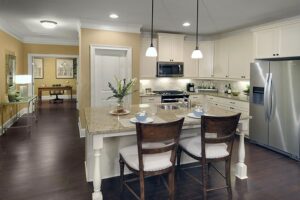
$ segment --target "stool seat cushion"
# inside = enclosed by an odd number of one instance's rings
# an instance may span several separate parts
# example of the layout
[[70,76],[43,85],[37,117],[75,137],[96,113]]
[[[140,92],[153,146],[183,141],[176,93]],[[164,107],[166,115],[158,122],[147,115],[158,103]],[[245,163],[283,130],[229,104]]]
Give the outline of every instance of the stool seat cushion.
[[[171,167],[172,165],[171,160],[170,162],[171,156],[171,151],[168,151],[168,152],[152,154],[143,154],[143,157],[144,171],[156,171],[165,169]],[[121,149],[120,148],[120,153],[126,163],[132,168],[138,171],[140,171],[139,170],[138,150],[137,145],[133,145],[131,146],[125,147]],[[167,146],[163,143],[144,143],[142,148],[146,149],[157,148]]]
[[[202,158],[201,149],[201,136],[194,136],[196,137],[192,137],[180,140],[179,145],[185,150],[195,156],[200,158],[201,156]],[[225,143],[220,143],[216,144],[206,144],[205,152],[206,154],[206,158],[209,159],[216,158],[220,158],[225,157],[229,155],[229,153],[227,150],[227,144]],[[211,134],[206,134],[206,137],[210,137],[211,138],[216,137],[216,133],[215,135]]]

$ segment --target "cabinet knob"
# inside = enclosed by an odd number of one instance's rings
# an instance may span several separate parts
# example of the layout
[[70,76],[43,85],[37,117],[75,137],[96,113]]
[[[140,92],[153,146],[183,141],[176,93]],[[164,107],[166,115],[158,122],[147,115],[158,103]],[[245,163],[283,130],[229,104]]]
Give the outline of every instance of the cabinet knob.
[[279,56],[279,54],[275,54],[278,56]]
[[276,54],[273,54],[274,57]]

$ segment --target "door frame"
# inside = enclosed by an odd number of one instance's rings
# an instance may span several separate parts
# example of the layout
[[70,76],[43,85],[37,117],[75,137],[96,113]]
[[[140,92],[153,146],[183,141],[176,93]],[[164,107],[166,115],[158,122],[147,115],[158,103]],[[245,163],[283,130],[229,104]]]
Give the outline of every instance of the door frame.
[[80,102],[78,101],[80,100],[79,96],[80,89],[79,91],[80,75],[80,60],[79,55],[75,55],[59,54],[34,54],[30,53],[29,55],[28,53],[28,74],[32,76],[32,84],[29,85],[28,90],[28,95],[30,96],[34,96],[34,86],[33,67],[33,59],[34,57],[51,58],[71,58],[69,57],[76,58],[77,60],[77,69],[76,88],[76,97],[77,95],[76,102],[76,108],[79,109]]
[[[90,46],[90,62],[91,66],[90,70],[91,86],[91,102],[90,102],[92,107],[95,106],[96,99],[95,96],[96,94],[95,89],[96,91],[95,84],[95,67],[96,69],[95,62],[95,58],[96,54],[95,53],[97,49],[108,50],[123,50],[127,51],[126,60],[127,58],[127,77],[124,78],[131,79],[132,77],[132,47],[125,46],[105,45],[97,44],[93,44],[91,45]],[[130,94],[129,100],[131,103],[131,96]]]

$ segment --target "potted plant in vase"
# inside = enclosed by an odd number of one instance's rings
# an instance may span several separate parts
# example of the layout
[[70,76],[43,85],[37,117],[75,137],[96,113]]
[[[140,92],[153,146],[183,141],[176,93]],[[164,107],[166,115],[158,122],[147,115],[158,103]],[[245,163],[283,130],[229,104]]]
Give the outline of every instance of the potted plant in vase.
[[136,78],[132,79],[128,82],[127,81],[124,77],[124,79],[121,79],[115,78],[116,82],[116,87],[113,86],[111,82],[108,82],[108,86],[111,90],[113,93],[114,94],[106,99],[116,98],[117,100],[117,105],[116,110],[113,111],[113,113],[118,114],[125,114],[126,112],[126,111],[123,104],[124,102],[124,97],[131,94],[132,93],[131,90],[133,86],[134,86],[136,82]]

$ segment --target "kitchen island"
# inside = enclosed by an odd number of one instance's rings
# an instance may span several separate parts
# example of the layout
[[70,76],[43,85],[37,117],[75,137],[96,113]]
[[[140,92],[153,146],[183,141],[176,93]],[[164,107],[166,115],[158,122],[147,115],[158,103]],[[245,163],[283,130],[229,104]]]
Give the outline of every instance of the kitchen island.
[[[111,108],[109,107],[85,108],[85,115],[87,124],[86,145],[86,173],[87,181],[93,181],[94,188],[93,199],[98,200],[102,200],[101,185],[101,179],[119,176],[119,149],[126,146],[136,144],[136,139],[135,124],[130,122],[130,118],[134,118],[136,112],[145,111],[154,119],[154,123],[161,123],[173,121],[183,117],[185,118],[181,137],[186,137],[198,135],[200,134],[200,119],[197,119],[186,116],[193,111],[189,108],[183,107],[179,105],[175,105],[172,110],[166,109],[171,107],[164,107],[160,104],[142,104],[129,106],[130,114],[122,116],[116,116],[109,114]],[[244,147],[243,128],[243,121],[249,119],[249,116],[242,115],[240,120],[239,133],[241,137],[239,148],[239,161],[236,167],[236,176],[242,179],[247,178],[246,171],[246,166],[244,163],[245,152]],[[221,116],[226,116],[236,114],[235,112],[224,110],[220,108],[212,106],[207,106],[206,111],[206,115]],[[183,155],[182,158],[182,163],[187,163],[194,162],[196,161]]]

